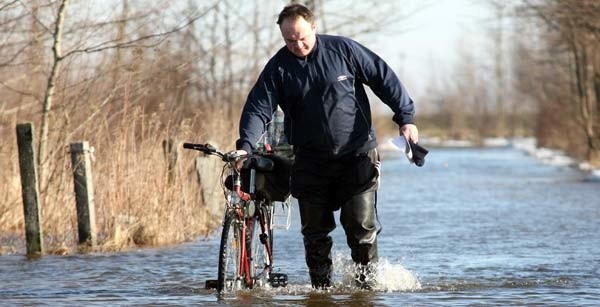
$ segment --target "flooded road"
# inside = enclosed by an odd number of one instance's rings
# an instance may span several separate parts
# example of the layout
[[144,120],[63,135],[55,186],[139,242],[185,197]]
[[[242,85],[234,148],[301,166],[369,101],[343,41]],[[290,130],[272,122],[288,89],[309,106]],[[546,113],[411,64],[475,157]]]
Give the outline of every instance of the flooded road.
[[204,289],[204,280],[216,278],[218,236],[166,248],[137,250],[124,253],[52,256],[29,260],[22,255],[0,256],[0,305],[16,306],[21,305],[178,305],[245,306],[252,305],[317,306],[338,304],[347,306],[452,305],[596,305],[600,300],[600,184],[582,181],[584,174],[572,169],[542,164],[519,150],[508,148],[486,149],[433,149],[424,168],[418,168],[408,164],[405,158],[384,152],[383,175],[379,196],[378,211],[383,230],[379,237],[380,271],[378,290],[371,292],[346,287],[351,262],[341,226],[334,231],[334,288],[328,292],[311,290],[304,258],[296,204],[290,231],[278,230],[275,234],[275,261],[280,273],[288,273],[290,285],[285,288],[247,290],[218,297],[214,291]]

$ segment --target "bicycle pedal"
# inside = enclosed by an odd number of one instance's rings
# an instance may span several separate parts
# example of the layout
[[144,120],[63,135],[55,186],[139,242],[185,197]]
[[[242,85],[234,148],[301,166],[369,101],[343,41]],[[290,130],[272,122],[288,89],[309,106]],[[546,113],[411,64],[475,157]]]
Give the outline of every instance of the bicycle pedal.
[[206,280],[205,283],[205,289],[217,289],[218,280]]
[[260,234],[259,237],[260,241],[263,245],[267,243],[268,235],[266,234]]
[[287,274],[279,273],[271,273],[268,282],[270,283],[271,287],[283,287],[287,286],[288,281],[288,277]]

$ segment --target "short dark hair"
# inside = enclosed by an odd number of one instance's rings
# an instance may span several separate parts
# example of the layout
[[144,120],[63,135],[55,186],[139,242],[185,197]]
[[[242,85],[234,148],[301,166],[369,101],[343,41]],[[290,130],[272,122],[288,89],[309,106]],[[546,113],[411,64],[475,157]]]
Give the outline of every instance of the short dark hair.
[[294,20],[300,17],[304,18],[307,22],[312,23],[314,22],[314,15],[311,10],[304,6],[300,4],[291,4],[293,5],[286,6],[280,13],[278,17],[277,24],[281,25],[284,20],[289,18]]

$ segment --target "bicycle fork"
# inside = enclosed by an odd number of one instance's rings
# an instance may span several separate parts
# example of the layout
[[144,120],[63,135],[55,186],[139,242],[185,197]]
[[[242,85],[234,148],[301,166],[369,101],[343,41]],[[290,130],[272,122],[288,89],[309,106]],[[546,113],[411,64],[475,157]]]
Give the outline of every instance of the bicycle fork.
[[[253,225],[253,213],[247,220],[246,213],[247,208],[238,207],[236,210],[238,216],[238,220],[242,221],[241,238],[241,248],[240,259],[238,259],[239,267],[238,276],[243,276],[245,284],[249,287],[253,287],[253,279],[251,275],[251,267],[250,269],[251,257],[248,251],[247,241],[248,227]],[[250,180],[250,193],[246,193],[241,190],[241,176],[236,176],[233,187],[235,192],[237,193],[241,200],[245,202],[250,201],[254,192],[255,173],[255,169],[251,169]]]
[[244,281],[247,286],[252,287],[253,283],[250,267],[250,255],[248,254],[247,241],[247,223],[244,216],[243,210],[238,208],[238,215],[240,215],[240,220],[245,221],[242,223],[241,244],[241,250],[239,264],[240,262],[238,275],[244,277]]

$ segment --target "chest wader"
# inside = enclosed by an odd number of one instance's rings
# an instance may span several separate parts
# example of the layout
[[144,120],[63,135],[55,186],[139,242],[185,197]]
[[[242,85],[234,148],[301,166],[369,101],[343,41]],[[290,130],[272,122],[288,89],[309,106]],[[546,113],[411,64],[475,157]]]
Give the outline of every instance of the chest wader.
[[377,151],[373,150],[347,160],[324,163],[312,161],[305,161],[297,159],[292,172],[292,194],[297,198],[299,203],[306,262],[308,267],[312,285],[316,288],[327,288],[331,285],[332,261],[331,257],[332,239],[329,233],[335,229],[334,211],[340,209],[340,221],[345,231],[347,243],[351,250],[351,256],[357,267],[357,284],[364,288],[370,288],[359,281],[364,279],[365,268],[370,264],[377,261],[376,193],[378,176],[374,166],[378,163]]

